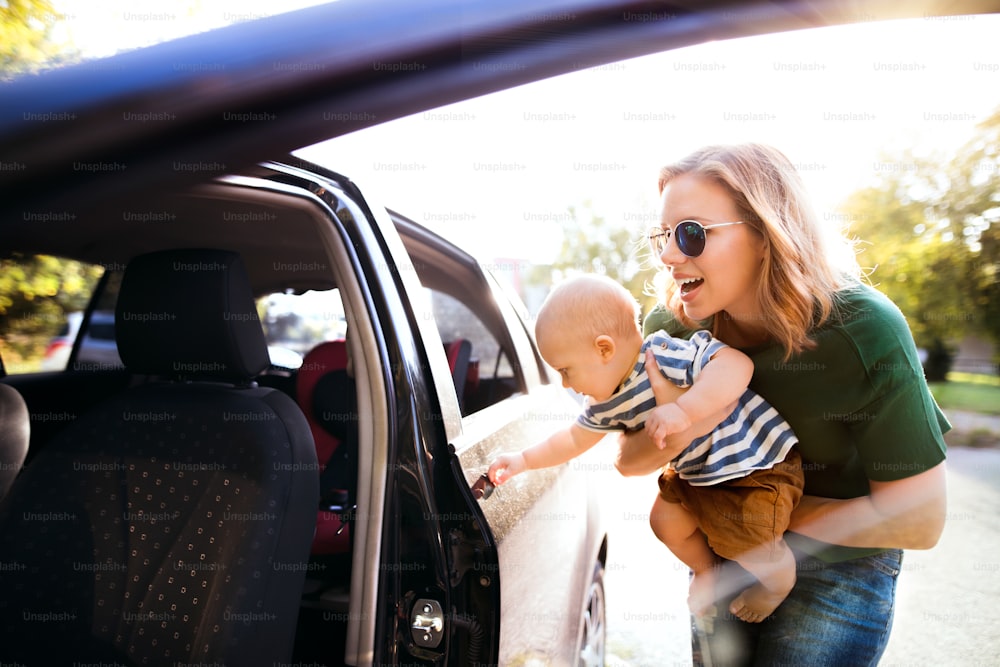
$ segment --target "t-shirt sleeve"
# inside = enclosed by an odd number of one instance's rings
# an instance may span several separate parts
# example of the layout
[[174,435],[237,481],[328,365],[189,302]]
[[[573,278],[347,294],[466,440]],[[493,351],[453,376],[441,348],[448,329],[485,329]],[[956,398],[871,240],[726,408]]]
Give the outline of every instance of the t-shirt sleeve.
[[936,406],[918,381],[900,384],[861,411],[851,428],[858,443],[858,450],[866,469],[868,478],[875,481],[891,481],[916,475],[941,463],[946,457],[946,448]]
[[865,313],[864,321],[850,327],[851,341],[865,369],[868,390],[859,397],[863,401],[852,413],[846,424],[853,438],[869,479],[877,481],[891,481],[916,475],[941,463],[947,457],[943,434],[950,426],[938,407],[927,387],[910,332],[905,320],[896,307],[886,300]]

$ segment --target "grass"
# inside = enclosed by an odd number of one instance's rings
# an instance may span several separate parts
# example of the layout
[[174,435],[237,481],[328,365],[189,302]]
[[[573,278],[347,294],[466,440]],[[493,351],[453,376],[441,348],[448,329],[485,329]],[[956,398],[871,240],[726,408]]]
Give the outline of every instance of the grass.
[[929,383],[931,391],[939,405],[944,409],[962,410],[995,415],[1000,415],[1000,377],[995,376],[953,372],[948,374],[948,382],[941,382]]

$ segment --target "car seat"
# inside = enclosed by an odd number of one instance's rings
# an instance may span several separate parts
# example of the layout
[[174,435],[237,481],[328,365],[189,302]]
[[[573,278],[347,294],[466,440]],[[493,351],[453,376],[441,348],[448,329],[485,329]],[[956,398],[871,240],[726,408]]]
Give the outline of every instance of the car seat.
[[0,500],[6,495],[16,477],[21,470],[28,452],[30,429],[29,414],[25,401],[19,392],[11,386],[0,383]]
[[228,251],[187,249],[158,252],[134,258],[126,267],[116,310],[116,336],[125,368],[145,379],[82,414],[55,437],[22,473],[0,507],[0,562],[24,564],[16,571],[0,570],[0,625],[8,635],[1,643],[5,659],[26,664],[63,664],[105,661],[126,664],[276,664],[290,662],[318,496],[315,450],[307,421],[292,399],[278,390],[257,387],[252,378],[269,365],[267,349],[247,275],[239,255]]
[[[444,343],[445,349],[452,375],[454,385],[462,414],[466,413],[465,399],[467,383],[470,378],[470,366],[472,362],[472,347],[469,340],[461,338]],[[478,383],[478,364],[476,364],[475,379]]]
[[320,343],[307,353],[296,376],[296,397],[310,427],[316,447],[316,455],[320,471],[320,501],[316,519],[316,529],[311,551],[315,555],[349,554],[351,550],[349,516],[356,498],[357,470],[357,417],[354,380],[347,375],[347,352],[346,341],[342,339]]

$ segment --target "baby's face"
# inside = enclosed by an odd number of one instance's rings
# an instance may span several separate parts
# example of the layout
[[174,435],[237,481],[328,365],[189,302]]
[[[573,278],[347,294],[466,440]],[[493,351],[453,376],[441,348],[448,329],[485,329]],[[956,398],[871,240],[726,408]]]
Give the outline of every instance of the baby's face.
[[622,380],[612,361],[614,357],[614,351],[602,353],[601,347],[595,341],[590,344],[573,337],[548,337],[539,340],[539,351],[546,362],[560,373],[563,386],[598,401],[607,400],[614,392]]

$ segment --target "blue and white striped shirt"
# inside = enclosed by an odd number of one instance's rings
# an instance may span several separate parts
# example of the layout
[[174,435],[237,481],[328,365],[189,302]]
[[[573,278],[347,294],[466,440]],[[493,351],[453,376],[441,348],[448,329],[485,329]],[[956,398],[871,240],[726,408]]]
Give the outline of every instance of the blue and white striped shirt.
[[[770,468],[783,460],[797,439],[787,422],[759,395],[749,389],[740,397],[736,408],[710,433],[694,440],[669,464],[683,479],[696,486],[706,486],[745,476],[755,470]],[[643,362],[645,349],[651,346],[662,373],[680,388],[691,386],[713,355],[726,346],[706,331],[698,331],[688,340],[672,337],[661,330],[649,336],[644,342],[634,368],[618,390],[606,401],[593,403],[589,401],[576,423],[583,428],[594,431],[636,430],[642,428],[648,415],[657,406]]]

